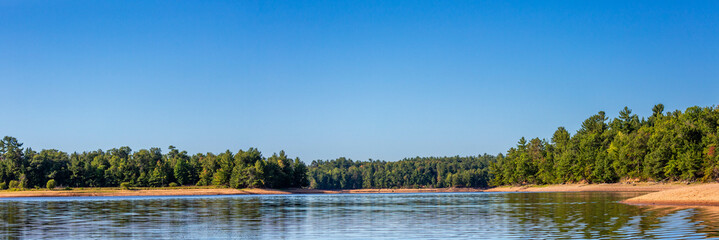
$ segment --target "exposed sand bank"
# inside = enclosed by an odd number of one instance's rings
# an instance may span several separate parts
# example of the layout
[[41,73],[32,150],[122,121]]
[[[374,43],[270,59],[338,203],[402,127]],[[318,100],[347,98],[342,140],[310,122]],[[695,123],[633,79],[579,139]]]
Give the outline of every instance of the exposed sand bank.
[[674,184],[652,183],[642,183],[628,184],[615,183],[611,184],[571,184],[551,185],[529,186],[509,186],[499,187],[483,190],[486,192],[655,192],[686,187],[687,185],[678,183]]
[[635,204],[662,205],[678,205],[701,206],[719,206],[719,183],[712,183],[710,184],[689,185],[679,188],[673,189],[651,193],[625,200],[624,203]]
[[443,192],[481,192],[483,189],[463,188],[434,188],[412,189],[367,189],[333,190],[301,189],[277,190],[279,189],[243,189],[221,188],[202,188],[195,187],[191,188],[159,188],[157,189],[147,188],[132,190],[124,190],[116,188],[85,188],[69,190],[33,190],[11,191],[8,190],[0,191],[0,198],[29,197],[70,197],[93,196],[182,196],[205,195],[256,195],[279,194],[346,194],[369,193],[420,193]]
[[614,183],[616,184],[576,184],[558,185],[536,186],[504,187],[500,187],[484,190],[487,192],[647,192],[647,194],[625,200],[623,203],[631,204],[654,205],[679,206],[719,206],[719,183],[699,184],[667,183],[647,183],[625,184]]
[[374,193],[429,193],[452,192],[483,192],[485,189],[473,188],[419,188],[417,189],[355,189],[333,190],[302,189],[292,190],[291,189],[291,193],[300,194],[351,194]]
[[430,188],[408,189],[362,189],[340,190],[294,189],[285,190],[269,189],[244,189],[197,187],[160,188],[146,188],[131,190],[125,190],[117,188],[82,188],[70,190],[34,190],[14,191],[6,190],[0,191],[0,198],[29,197],[68,197],[91,196],[181,196],[204,195],[230,195],[285,194],[350,194],[373,193],[428,193],[451,192],[647,192],[648,194],[626,200],[623,203],[635,204],[707,206],[708,205],[719,206],[719,183],[709,184],[694,184],[690,185],[677,183],[662,184],[658,183],[638,183],[634,184],[573,184],[534,186],[518,186],[500,187],[488,189],[466,188]]
[[92,196],[181,196],[204,195],[231,195],[254,194],[284,194],[288,192],[270,189],[242,189],[220,188],[189,188],[167,189],[148,189],[126,190],[107,188],[86,188],[84,189],[62,190],[34,190],[12,191],[0,191],[0,198],[27,197],[69,197]]

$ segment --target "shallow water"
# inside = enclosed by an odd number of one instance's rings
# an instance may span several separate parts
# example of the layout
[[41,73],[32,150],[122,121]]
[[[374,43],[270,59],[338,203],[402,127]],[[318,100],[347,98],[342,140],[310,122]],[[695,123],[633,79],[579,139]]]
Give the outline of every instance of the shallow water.
[[421,193],[417,194],[342,194],[310,195],[213,196],[163,197],[87,197],[65,198],[21,198],[0,200],[0,237],[5,239],[26,238],[61,239],[133,238],[176,239],[209,239],[224,238],[247,239],[456,239],[558,238],[571,239],[662,238],[704,238],[718,235],[719,210],[712,208],[679,208],[626,205],[617,202],[641,193]]

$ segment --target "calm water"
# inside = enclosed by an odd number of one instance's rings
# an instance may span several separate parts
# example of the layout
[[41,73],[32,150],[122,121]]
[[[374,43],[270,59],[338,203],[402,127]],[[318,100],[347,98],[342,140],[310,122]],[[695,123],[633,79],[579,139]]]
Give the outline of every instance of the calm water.
[[616,202],[639,194],[599,193],[441,193],[437,194],[384,194],[232,196],[172,197],[97,197],[75,198],[29,198],[0,200],[0,237],[5,238],[81,239],[112,238],[196,239],[234,238],[239,239],[448,239],[564,238],[571,239],[632,238],[701,238],[717,236],[719,215],[717,208],[662,208],[626,205]]

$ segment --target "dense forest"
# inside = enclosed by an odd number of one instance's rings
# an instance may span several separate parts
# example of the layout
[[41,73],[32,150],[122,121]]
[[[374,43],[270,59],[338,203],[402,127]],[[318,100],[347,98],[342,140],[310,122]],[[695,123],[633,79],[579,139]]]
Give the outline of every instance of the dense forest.
[[168,153],[162,154],[159,148],[144,149],[133,152],[129,147],[70,154],[56,150],[43,150],[39,152],[26,148],[13,137],[4,137],[0,143],[0,188],[27,188],[49,186],[90,187],[121,186],[144,186],[153,187],[183,185],[283,188],[309,187],[321,189],[454,187],[483,187],[503,185],[566,183],[609,183],[623,181],[716,181],[719,177],[719,157],[715,150],[719,143],[719,109],[714,107],[691,107],[682,112],[678,110],[664,113],[664,105],[654,105],[652,116],[641,119],[627,107],[620,111],[618,116],[610,121],[604,112],[599,112],[583,121],[579,130],[573,135],[563,127],[558,128],[549,141],[537,137],[527,141],[524,137],[505,154],[462,157],[415,157],[393,162],[371,160],[367,161],[354,161],[342,158],[327,161],[315,160],[308,168],[299,158],[291,159],[283,151],[266,158],[255,147],[245,151],[188,155],[186,151],[180,151],[170,145]]
[[156,187],[182,185],[221,186],[238,188],[253,187],[280,188],[303,187],[309,184],[306,165],[297,158],[291,159],[283,151],[268,158],[264,158],[259,150],[253,148],[235,153],[228,151],[216,155],[212,153],[188,155],[186,151],[180,151],[170,145],[168,154],[162,154],[159,148],[144,149],[134,152],[128,147],[113,148],[107,151],[100,150],[89,152],[67,154],[57,150],[44,150],[37,152],[30,148],[24,149],[17,139],[6,136],[0,143],[0,188],[27,188],[51,186],[86,187],[108,187],[119,186]]
[[719,145],[719,109],[713,107],[690,107],[683,113],[679,110],[663,113],[665,107],[661,104],[654,106],[652,115],[641,119],[626,107],[619,112],[619,116],[609,121],[604,112],[599,112],[583,121],[579,130],[572,136],[564,127],[559,127],[549,141],[534,138],[528,141],[524,138],[520,139],[516,147],[511,148],[506,155],[499,155],[496,162],[491,165],[492,185],[567,183],[577,182],[596,183],[609,183],[621,181],[716,181],[719,177],[719,158],[715,148]]

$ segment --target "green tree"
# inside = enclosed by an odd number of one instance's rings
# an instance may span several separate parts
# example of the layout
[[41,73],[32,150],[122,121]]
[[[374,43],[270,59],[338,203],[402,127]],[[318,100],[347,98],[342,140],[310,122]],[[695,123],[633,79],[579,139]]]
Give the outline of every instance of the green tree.
[[190,183],[191,183],[191,169],[189,165],[185,159],[181,158],[176,161],[176,163],[174,169],[174,175],[176,180],[179,185],[186,185]]
[[51,190],[55,188],[57,185],[55,180],[53,179],[49,179],[51,180],[48,180],[46,184],[46,188]]

